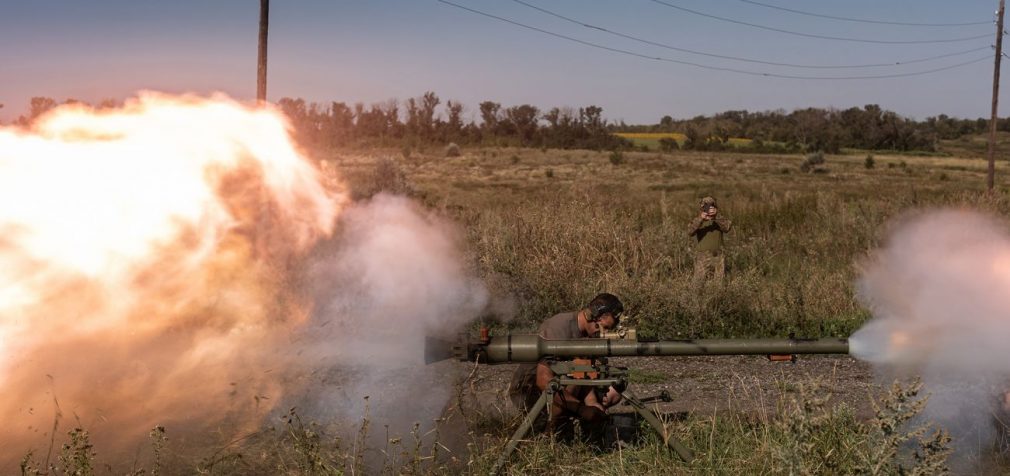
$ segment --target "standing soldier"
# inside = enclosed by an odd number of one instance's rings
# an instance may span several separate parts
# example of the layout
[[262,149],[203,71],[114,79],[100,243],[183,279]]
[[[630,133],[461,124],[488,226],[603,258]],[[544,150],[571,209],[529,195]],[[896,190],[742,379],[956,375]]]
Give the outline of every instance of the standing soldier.
[[707,196],[700,201],[700,214],[691,222],[688,232],[688,237],[695,237],[698,243],[696,253],[693,279],[696,284],[701,285],[710,275],[718,283],[722,282],[725,272],[725,259],[722,251],[723,235],[731,230],[731,221],[723,217],[718,216],[718,208],[715,198]]

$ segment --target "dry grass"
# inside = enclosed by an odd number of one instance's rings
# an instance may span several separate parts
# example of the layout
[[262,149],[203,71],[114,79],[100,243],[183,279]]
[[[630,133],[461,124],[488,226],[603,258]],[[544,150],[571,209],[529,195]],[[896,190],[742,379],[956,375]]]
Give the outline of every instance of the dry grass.
[[[848,335],[868,317],[852,296],[857,263],[881,240],[894,219],[911,210],[948,206],[981,208],[1007,216],[1010,208],[1004,179],[996,196],[983,194],[984,160],[876,155],[876,168],[866,170],[863,156],[827,156],[826,173],[799,173],[802,157],[722,153],[626,153],[622,164],[611,165],[606,152],[517,149],[476,149],[451,159],[423,155],[396,162],[415,196],[457,220],[466,231],[475,267],[500,292],[514,297],[518,307],[512,328],[528,328],[554,312],[579,306],[597,292],[607,290],[621,295],[642,330],[657,337],[702,336]],[[695,212],[697,199],[705,194],[719,197],[721,208],[736,224],[727,241],[728,279],[724,286],[695,289],[689,285],[694,251],[683,230]],[[369,156],[346,154],[330,159],[349,172],[352,188],[373,189],[373,160],[382,153]],[[1004,178],[1008,167],[1001,162],[997,172]]]
[[[875,419],[859,422],[845,405],[828,405],[830,394],[819,380],[797,382],[779,393],[774,414],[747,415],[736,413],[688,417],[681,421],[666,421],[674,435],[695,451],[695,460],[685,464],[652,432],[643,428],[645,439],[605,451],[579,437],[565,443],[548,434],[539,434],[520,444],[505,468],[505,474],[538,474],[542,473],[614,475],[627,474],[750,474],[760,467],[762,474],[871,474],[942,474],[946,471],[949,437],[927,426],[908,426],[925,403],[917,382],[894,386],[879,397]],[[280,427],[265,429],[237,445],[224,446],[199,461],[178,461],[166,466],[156,460],[151,467],[135,466],[126,474],[209,474],[218,475],[259,474],[310,475],[398,474],[465,475],[489,474],[517,421],[512,415],[484,414],[485,423],[471,422],[470,428],[487,430],[470,433],[469,453],[461,458],[440,457],[438,434],[420,434],[417,424],[409,435],[386,435],[384,447],[377,448],[364,445],[371,423],[367,414],[355,426],[359,434],[350,442],[326,435],[317,424],[304,422],[292,411]],[[96,475],[98,455],[85,430],[73,429],[56,462],[46,466],[33,454],[25,455],[21,475]],[[154,452],[160,452],[171,435],[157,428],[151,435]],[[122,473],[122,465],[108,466],[101,472]],[[363,462],[366,453],[374,456],[369,463]],[[750,398],[745,392],[735,398]]]

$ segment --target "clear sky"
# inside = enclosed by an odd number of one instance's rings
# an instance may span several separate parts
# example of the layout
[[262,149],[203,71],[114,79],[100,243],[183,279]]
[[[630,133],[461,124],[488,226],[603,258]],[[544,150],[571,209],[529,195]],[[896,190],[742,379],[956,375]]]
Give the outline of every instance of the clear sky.
[[[735,109],[756,110],[860,106],[873,103],[917,119],[943,113],[959,117],[989,117],[996,0],[752,0],[768,5],[822,15],[904,23],[988,23],[963,26],[913,26],[842,21],[785,11],[742,0],[524,0],[528,4],[613,33],[585,27],[511,0],[450,0],[461,6],[624,53],[601,49],[476,14],[435,0],[275,0],[271,2],[268,87],[268,100],[298,96],[310,101],[376,102],[417,96],[428,90],[465,104],[467,118],[475,117],[479,101],[492,100],[508,105],[529,103],[539,107],[600,105],[608,119],[653,124],[664,115],[683,118]],[[244,100],[255,96],[259,2],[255,0],[3,0],[0,9],[0,120],[8,121],[26,112],[30,96],[92,101],[127,97],[142,89],[205,93],[219,90]],[[978,59],[975,63],[929,74],[894,78],[854,80],[800,80],[706,69],[673,61],[777,75],[826,77],[891,75],[926,71]],[[844,69],[814,69],[779,66],[701,56],[644,43],[767,62],[822,66],[894,63],[952,54],[948,57],[897,66]],[[966,41],[908,44],[870,43],[813,38],[756,28],[687,12],[683,10],[804,34],[881,41],[939,40],[980,37]],[[1010,97],[1004,96],[1000,111],[1010,111]]]

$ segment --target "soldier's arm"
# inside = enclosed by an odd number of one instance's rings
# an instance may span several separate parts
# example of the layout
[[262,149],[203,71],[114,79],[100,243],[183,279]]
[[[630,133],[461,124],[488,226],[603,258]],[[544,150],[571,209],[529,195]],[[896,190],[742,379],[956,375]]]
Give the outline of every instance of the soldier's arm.
[[[555,408],[553,411],[555,417],[562,413],[562,409],[581,414],[585,408],[584,401],[576,396],[574,392],[575,386],[570,385],[555,394],[554,401]],[[537,365],[536,386],[540,391],[544,391],[555,375],[550,369],[546,362],[542,361]],[[602,412],[602,406],[596,405]]]
[[554,377],[555,375],[545,361],[542,361],[538,363],[536,370],[536,385],[538,389],[542,391],[546,389],[549,383]]
[[692,220],[689,226],[687,236],[690,237],[694,236],[701,227],[704,221],[701,217],[697,217]]
[[715,221],[716,224],[722,232],[726,233],[730,231],[732,226],[731,220],[724,218],[717,218]]

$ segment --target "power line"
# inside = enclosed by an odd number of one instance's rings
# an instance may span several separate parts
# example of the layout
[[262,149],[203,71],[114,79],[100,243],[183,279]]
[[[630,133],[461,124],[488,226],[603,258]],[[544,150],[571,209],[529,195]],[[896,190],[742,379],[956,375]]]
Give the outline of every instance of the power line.
[[814,17],[843,21],[877,24],[905,26],[944,27],[981,25],[989,25],[993,23],[991,20],[987,21],[956,23],[924,23],[885,21],[862,19],[829,15],[820,14],[792,9],[750,0],[740,0],[741,2],[792,13]]
[[812,69],[848,69],[882,67],[911,64],[967,54],[985,49],[991,49],[990,45],[983,46],[962,51],[909,60],[898,61],[887,63],[848,65],[812,65],[766,61],[699,51],[669,45],[618,32],[602,27],[583,22],[531,4],[521,0],[511,0],[514,2],[555,17],[584,27],[650,45],[686,53],[710,57],[759,64],[786,67]]
[[989,55],[969,61],[923,71],[866,76],[847,76],[827,77],[790,75],[743,70],[734,68],[720,67],[661,57],[652,56],[590,42],[528,25],[512,20],[457,4],[447,0],[434,0],[440,3],[503,22],[548,35],[595,48],[645,59],[685,65],[711,70],[737,73],[746,75],[786,79],[809,80],[842,80],[879,79],[916,76],[947,70],[990,59]]
[[866,39],[820,35],[798,32],[745,22],[709,14],[693,10],[666,2],[661,0],[649,0],[655,3],[674,9],[717,20],[751,27],[776,32],[804,37],[840,41],[881,44],[919,44],[944,43],[966,41],[989,37],[989,34],[970,37],[932,40],[870,40]]

